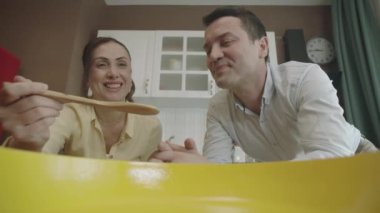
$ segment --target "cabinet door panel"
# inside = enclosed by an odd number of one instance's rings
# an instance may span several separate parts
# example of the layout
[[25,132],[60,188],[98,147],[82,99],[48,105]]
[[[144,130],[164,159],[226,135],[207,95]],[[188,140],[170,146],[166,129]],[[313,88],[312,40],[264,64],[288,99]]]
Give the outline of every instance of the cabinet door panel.
[[181,90],[182,86],[182,75],[180,74],[171,74],[163,73],[165,74],[161,74],[160,81],[160,90],[164,91],[167,90],[176,91]]
[[186,60],[186,70],[189,71],[202,71],[209,72],[207,67],[206,60],[207,60],[206,55],[187,55]]
[[187,74],[186,77],[186,91],[205,91],[209,90],[209,86],[208,77],[207,73],[205,74]]
[[272,66],[276,66],[278,64],[277,55],[277,51],[275,37],[275,33],[270,31],[271,32],[266,32],[267,34],[268,39],[269,53],[269,57],[270,63]]
[[161,70],[174,71],[179,71],[183,69],[182,66],[183,66],[182,57],[183,59],[182,55],[162,55],[161,58]]
[[203,46],[204,42],[204,40],[203,36],[201,37],[188,37],[187,50],[189,52],[204,52]]
[[162,40],[162,51],[183,51],[183,38],[181,37],[164,37]]

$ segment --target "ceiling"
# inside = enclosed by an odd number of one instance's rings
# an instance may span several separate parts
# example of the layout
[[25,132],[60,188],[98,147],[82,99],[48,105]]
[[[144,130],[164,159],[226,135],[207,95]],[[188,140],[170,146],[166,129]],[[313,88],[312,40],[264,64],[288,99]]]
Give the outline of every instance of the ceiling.
[[288,5],[297,5],[301,6],[312,5],[331,5],[331,0],[105,0],[105,4],[113,6],[120,5],[277,5],[281,6]]

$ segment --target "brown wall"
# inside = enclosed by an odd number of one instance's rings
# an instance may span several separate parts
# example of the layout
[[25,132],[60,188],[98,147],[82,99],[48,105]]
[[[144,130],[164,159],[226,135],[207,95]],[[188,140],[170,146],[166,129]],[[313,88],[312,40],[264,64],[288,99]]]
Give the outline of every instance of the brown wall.
[[83,72],[81,60],[82,52],[85,45],[91,37],[96,37],[98,26],[97,26],[100,20],[103,16],[103,10],[105,6],[102,1],[94,1],[82,0],[80,7],[80,13],[78,21],[75,26],[75,40],[73,41],[71,58],[70,59],[70,66],[68,70],[68,80],[66,83],[66,87],[65,92],[72,94],[81,94],[82,86],[82,76]]
[[66,71],[69,69],[70,61],[69,59],[71,54],[74,37],[74,28],[75,24],[78,20],[79,9],[78,2],[74,0],[62,1],[57,5],[57,1],[44,0],[32,1],[15,0],[13,1],[3,1],[0,11],[0,30],[1,36],[0,41],[0,45],[8,49],[21,59],[22,63],[20,73],[25,76],[34,80],[48,82],[53,89],[64,90],[67,79]]
[[99,5],[104,6],[103,1],[69,0],[39,0],[34,1],[14,0],[10,1],[2,1],[0,5],[0,46],[4,47],[21,59],[22,62],[19,74],[36,81],[46,82],[52,90],[67,91],[74,93],[79,93],[81,75],[80,54],[84,45],[97,28],[93,22],[99,18],[100,11],[94,14]]
[[[200,19],[216,6],[105,6],[103,0],[37,0],[31,1],[13,0],[0,2],[0,46],[7,48],[22,60],[21,74],[36,81],[46,82],[53,89],[79,95],[81,86],[82,72],[80,57],[83,47],[90,37],[96,36],[96,29],[120,29],[131,30],[135,29],[146,30],[204,30]],[[274,31],[276,35],[278,57],[279,63],[284,60],[282,37],[286,29],[303,28],[306,39],[316,35],[324,35],[331,39],[332,35],[329,6],[247,6],[259,16],[266,26],[268,31]]]

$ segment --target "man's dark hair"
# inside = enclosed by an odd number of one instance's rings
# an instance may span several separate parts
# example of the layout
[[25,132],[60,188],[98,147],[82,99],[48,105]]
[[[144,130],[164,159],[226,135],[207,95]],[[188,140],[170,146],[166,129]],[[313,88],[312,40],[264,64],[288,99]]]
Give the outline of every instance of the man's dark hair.
[[226,7],[221,7],[216,9],[209,14],[204,17],[203,18],[203,22],[206,27],[208,26],[216,20],[222,17],[231,16],[239,18],[241,20],[242,26],[246,31],[252,40],[253,41],[257,40],[255,39],[260,39],[261,37],[266,36],[266,31],[265,27],[261,21],[255,14],[248,10],[242,7],[234,6],[224,6]]
[[[246,31],[252,41],[254,41],[261,38],[266,35],[266,31],[265,27],[259,18],[252,12],[242,7],[234,6],[223,6],[225,7],[221,7],[217,8],[209,14],[203,17],[203,23],[206,27],[208,26],[218,19],[224,17],[230,16],[235,17],[240,19],[242,24],[242,28]],[[268,56],[266,56],[265,60],[268,61]]]

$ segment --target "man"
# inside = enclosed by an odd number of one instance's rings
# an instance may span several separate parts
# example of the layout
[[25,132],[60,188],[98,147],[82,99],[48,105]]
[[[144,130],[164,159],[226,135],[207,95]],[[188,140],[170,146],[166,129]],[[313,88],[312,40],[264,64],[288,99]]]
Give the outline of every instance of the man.
[[220,92],[211,99],[207,117],[207,129],[203,151],[204,157],[198,153],[192,139],[187,139],[183,147],[166,142],[162,142],[159,147],[159,151],[152,155],[151,161],[176,162],[231,162],[234,145],[241,146],[246,154],[258,161],[299,160],[350,156],[363,146],[369,150],[377,150],[370,142],[362,139],[359,131],[345,120],[334,88],[325,72],[317,65],[308,63],[288,62],[277,67],[272,67],[267,63],[268,49],[268,42],[264,26],[258,18],[248,10],[238,7],[222,7],[205,16],[203,21],[206,26],[204,48],[207,54],[207,64],[218,86],[226,90]]

